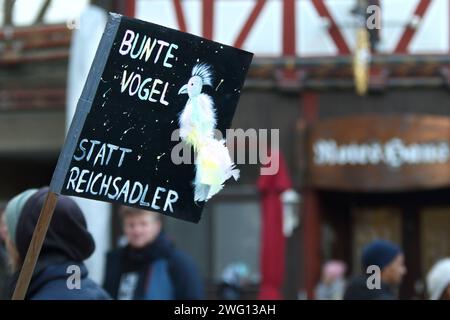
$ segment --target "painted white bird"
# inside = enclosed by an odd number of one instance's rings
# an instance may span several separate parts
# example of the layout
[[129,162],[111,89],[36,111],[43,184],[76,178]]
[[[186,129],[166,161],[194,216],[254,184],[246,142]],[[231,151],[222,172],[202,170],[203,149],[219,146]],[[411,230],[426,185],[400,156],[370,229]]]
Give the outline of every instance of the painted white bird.
[[235,169],[235,165],[231,159],[224,140],[221,141],[214,139],[214,130],[217,123],[213,99],[208,95],[202,92],[203,85],[212,86],[212,67],[204,63],[199,63],[194,66],[191,76],[187,84],[183,85],[177,94],[188,94],[189,98],[179,118],[180,134],[181,139],[193,147],[196,154],[196,176],[194,182],[195,191],[194,196],[194,201],[206,201],[223,188],[225,181],[232,177],[236,180],[239,178],[239,170]]
[[210,66],[203,63],[195,65],[192,71],[192,76],[187,83],[179,90],[178,94],[188,94],[189,98],[179,118],[180,132],[181,139],[193,146],[195,151],[198,151],[200,141],[207,137],[212,138],[214,135],[214,129],[216,125],[216,118],[213,99],[207,94],[201,93],[203,85],[212,86],[212,71]]

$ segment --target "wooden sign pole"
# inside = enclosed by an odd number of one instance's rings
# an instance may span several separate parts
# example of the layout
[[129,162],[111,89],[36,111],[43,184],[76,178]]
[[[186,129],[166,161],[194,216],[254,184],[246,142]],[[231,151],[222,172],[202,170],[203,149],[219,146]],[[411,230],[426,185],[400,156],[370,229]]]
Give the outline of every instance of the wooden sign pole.
[[48,192],[43,206],[29,246],[20,273],[12,298],[12,300],[22,300],[25,298],[32,276],[39,255],[56,205],[58,197],[58,194],[52,192]]

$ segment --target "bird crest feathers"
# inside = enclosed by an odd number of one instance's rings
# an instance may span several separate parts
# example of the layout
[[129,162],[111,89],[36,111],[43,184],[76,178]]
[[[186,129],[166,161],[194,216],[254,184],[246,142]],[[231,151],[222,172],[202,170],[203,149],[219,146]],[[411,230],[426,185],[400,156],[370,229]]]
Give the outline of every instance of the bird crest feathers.
[[207,85],[212,86],[213,75],[212,72],[212,68],[209,64],[205,63],[197,63],[193,68],[192,72],[192,76],[198,76],[202,79],[203,85]]

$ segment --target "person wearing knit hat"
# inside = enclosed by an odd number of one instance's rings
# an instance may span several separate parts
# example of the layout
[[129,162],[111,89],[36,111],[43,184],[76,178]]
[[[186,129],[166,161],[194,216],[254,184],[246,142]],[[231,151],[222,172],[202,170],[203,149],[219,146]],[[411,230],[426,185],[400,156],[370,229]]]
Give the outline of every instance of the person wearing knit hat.
[[450,300],[450,258],[444,258],[446,259],[439,260],[431,269],[428,274],[426,280],[428,293],[430,300]]
[[[95,251],[95,244],[92,236],[87,229],[86,221],[80,208],[71,198],[63,196],[59,196],[41,251],[40,255],[43,256],[55,254],[62,255],[71,260],[81,262],[88,258]],[[30,242],[49,188],[41,188],[28,199],[24,206],[18,221],[15,233],[15,242],[18,252],[21,257],[25,257]]]
[[383,269],[393,261],[397,256],[401,254],[401,249],[395,244],[389,241],[379,239],[381,240],[376,240],[370,243],[363,248],[361,259],[361,262],[364,269],[372,265],[376,265],[381,269]]
[[20,263],[18,260],[19,258],[16,248],[15,242],[16,228],[17,224],[23,208],[25,204],[28,200],[38,189],[28,189],[17,195],[10,200],[7,204],[2,218],[6,227],[6,246],[10,259],[10,263],[13,269],[13,270],[17,269]]
[[[344,295],[345,300],[369,299],[384,300],[389,300],[396,299],[393,289],[399,286],[403,277],[406,273],[406,268],[404,262],[404,256],[402,251],[399,246],[390,241],[377,239],[364,247],[362,251],[361,260],[364,276],[357,277],[350,282]],[[377,268],[380,270],[379,279],[373,278],[374,272]],[[372,286],[370,282],[379,283],[379,285]]]
[[8,299],[8,285],[10,282],[11,276],[11,272],[10,263],[6,248],[7,232],[5,222],[3,217],[6,205],[4,202],[0,202],[0,300]]
[[[26,299],[45,300],[85,300],[110,299],[109,295],[98,285],[88,278],[88,273],[83,261],[89,257],[95,249],[95,244],[92,236],[87,229],[86,221],[82,212],[76,203],[69,197],[59,196],[54,211],[27,293]],[[28,190],[13,198],[8,204],[5,211],[5,221],[7,228],[8,241],[11,247],[8,251],[16,261],[16,267],[12,289],[15,287],[20,269],[26,255],[42,208],[49,190],[47,186],[38,190]]]

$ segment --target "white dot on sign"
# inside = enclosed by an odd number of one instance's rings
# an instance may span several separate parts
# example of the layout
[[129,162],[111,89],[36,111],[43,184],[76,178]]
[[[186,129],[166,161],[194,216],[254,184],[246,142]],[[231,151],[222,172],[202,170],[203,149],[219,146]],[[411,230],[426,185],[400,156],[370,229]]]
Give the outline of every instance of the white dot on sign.
[[106,102],[107,101],[104,101],[101,107],[103,108],[105,106]]
[[124,115],[128,113],[129,112],[124,112],[121,114],[125,114]]
[[158,122],[158,119],[156,119],[155,122]]
[[166,182],[168,183],[169,181],[167,178]]
[[224,48],[221,44],[220,48],[223,49]]
[[111,89],[110,87],[103,95],[104,99],[105,98],[107,93],[112,90]]
[[184,66],[187,66],[186,62],[185,64],[184,62]]
[[142,157],[140,154],[137,156],[137,161],[139,161]]
[[175,60],[178,61],[178,57],[175,57]]
[[199,62],[200,61],[198,57],[196,61],[197,62]]
[[159,161],[161,157],[165,155],[165,153],[160,154],[162,155],[157,156],[157,160]]
[[169,123],[173,123],[175,121],[173,120]]
[[218,53],[217,49],[216,51],[215,49],[215,53]]
[[133,127],[131,127],[124,131],[121,137],[120,138],[121,142],[123,140],[123,136],[127,134],[130,130],[134,129],[134,125]]
[[216,92],[222,83],[223,83],[224,79],[221,79],[215,90]]

